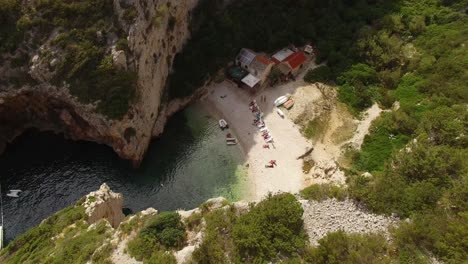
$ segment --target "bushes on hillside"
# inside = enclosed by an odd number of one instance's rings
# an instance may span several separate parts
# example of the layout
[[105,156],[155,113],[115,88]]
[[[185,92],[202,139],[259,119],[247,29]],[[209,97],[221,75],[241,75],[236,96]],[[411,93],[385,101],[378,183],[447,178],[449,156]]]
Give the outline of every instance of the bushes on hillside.
[[331,198],[336,198],[336,199],[341,201],[347,198],[347,190],[342,187],[332,184],[314,184],[300,191],[301,196],[306,199],[313,200],[321,201],[324,200]]
[[292,194],[281,194],[274,196],[271,195],[251,209],[251,211],[241,216],[238,221],[234,224],[233,231],[233,240],[240,253],[241,258],[245,261],[258,263],[275,260],[280,256],[292,256],[299,255],[304,249],[307,240],[307,236],[304,231],[302,218],[303,210],[300,204]]
[[[34,29],[34,34],[25,36],[34,36],[30,41],[34,43],[40,40],[48,38],[53,29],[59,29],[57,36],[52,40],[52,44],[61,48],[60,54],[64,55],[53,69],[56,73],[53,82],[60,87],[65,82],[69,85],[71,94],[77,97],[82,103],[91,103],[98,102],[97,110],[108,117],[114,119],[120,119],[126,114],[135,95],[136,80],[137,74],[116,68],[112,65],[112,59],[106,55],[106,35],[109,31],[119,34],[121,31],[111,18],[113,14],[108,12],[113,9],[111,0],[93,0],[73,1],[55,0],[51,1],[41,0],[28,3],[28,7],[21,9],[0,4],[0,13],[7,7],[9,15],[4,18],[9,20],[0,22],[10,23],[4,28],[9,27],[8,39],[12,39],[14,35],[11,28],[25,31]],[[116,48],[127,50],[125,39],[121,38]],[[9,41],[3,39],[4,26],[0,26],[0,39],[3,45]],[[15,0],[1,0],[10,3],[15,3]],[[44,55],[40,59],[51,60]],[[0,45],[0,53],[4,49]]]
[[185,239],[185,229],[183,224],[180,219],[180,215],[174,211],[170,213],[162,213],[151,218],[139,233],[136,238],[128,243],[128,249],[130,254],[138,260],[144,260],[145,263],[149,263],[149,259],[154,258],[152,259],[160,258],[157,256],[153,256],[153,254],[159,254],[158,252],[163,251],[167,248],[180,248]]
[[[2,252],[0,256],[0,262],[17,263],[39,263],[47,258],[55,247],[55,243],[53,242],[52,238],[63,232],[64,229],[72,224],[80,221],[86,218],[84,207],[80,205],[75,206],[71,206],[61,210],[48,218],[38,226],[32,228],[9,244]],[[82,256],[80,252],[75,250],[69,252],[69,255],[73,257],[78,257]],[[76,243],[69,237],[63,238],[70,243]]]
[[308,251],[304,258],[307,263],[328,264],[357,263],[370,263],[374,264],[381,263],[391,263],[397,261],[391,257],[391,250],[389,245],[384,237],[380,235],[375,235],[347,234],[342,231],[339,231],[327,234],[324,238],[320,239],[318,247],[312,248]]
[[206,228],[205,228],[203,241],[199,247],[193,252],[193,260],[197,263],[215,264],[220,263],[228,263],[232,260],[237,258],[237,254],[232,237],[232,233],[233,225],[237,219],[237,217],[232,209],[228,210],[216,210],[205,214]]
[[328,66],[324,65],[325,66],[320,66],[316,68],[312,69],[309,70],[304,77],[304,81],[311,83],[318,82],[322,82],[326,83],[332,80],[333,80],[333,74],[331,70]]

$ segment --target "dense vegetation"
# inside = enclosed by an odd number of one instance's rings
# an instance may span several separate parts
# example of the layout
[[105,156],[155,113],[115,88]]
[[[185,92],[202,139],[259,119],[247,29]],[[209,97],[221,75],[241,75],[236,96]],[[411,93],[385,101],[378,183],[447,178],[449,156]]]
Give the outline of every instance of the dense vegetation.
[[[468,99],[467,49],[465,45],[468,39],[466,1],[440,1],[436,0],[414,1],[394,1],[393,10],[373,23],[363,26],[349,49],[351,60],[350,66],[343,69],[331,63],[327,64],[335,76],[334,80],[339,90],[339,99],[347,104],[352,112],[357,114],[376,101],[384,108],[390,107],[397,100],[400,109],[385,113],[373,124],[370,135],[366,137],[360,152],[355,152],[349,180],[349,192],[352,197],[367,204],[374,211],[388,214],[395,213],[401,217],[408,217],[412,220],[394,232],[400,251],[400,261],[411,262],[428,250],[447,263],[461,263],[468,258],[468,247],[466,243],[468,172],[468,143],[466,134],[468,126],[468,114],[466,106]],[[329,81],[329,74],[324,68],[309,72],[306,76],[307,81]],[[360,175],[366,171],[372,172],[372,177]],[[317,195],[317,190],[312,194]]]
[[169,213],[162,213],[146,220],[146,224],[139,232],[136,238],[130,241],[128,245],[128,250],[130,254],[138,260],[142,261],[145,263],[175,263],[175,260],[173,256],[164,252],[168,249],[180,248],[185,240],[185,228],[182,222],[181,222],[179,214],[173,212]]
[[306,199],[311,200],[315,200],[320,201],[325,200],[330,198],[334,198],[341,201],[347,198],[348,194],[346,189],[342,187],[331,184],[323,183],[325,184],[314,184],[300,191],[301,196]]
[[[467,247],[462,238],[467,211],[467,136],[468,118],[466,106],[468,99],[467,48],[468,32],[466,10],[468,6],[466,1],[422,0],[377,1],[237,1],[224,11],[219,11],[215,1],[205,0],[197,12],[193,38],[175,61],[175,72],[171,78],[171,96],[183,96],[189,94],[233,58],[241,47],[270,52],[290,43],[299,45],[310,41],[318,47],[317,63],[326,62],[326,66],[305,75],[307,81],[324,81],[337,84],[340,99],[356,115],[376,102],[386,109],[398,100],[399,109],[385,113],[373,124],[370,135],[366,137],[361,151],[353,154],[353,165],[349,172],[350,195],[380,213],[395,213],[402,217],[410,217],[409,227],[398,230],[398,241],[405,241],[405,249],[400,252],[404,261],[417,261],[419,255],[429,250],[448,263],[458,263],[467,258]],[[311,190],[310,195],[322,196],[319,190]],[[360,176],[365,171],[372,172],[372,177]],[[308,133],[312,135],[318,132],[309,128]]]
[[1,253],[0,258],[0,263],[16,263],[21,264],[34,263],[84,263],[92,258],[93,263],[106,263],[110,250],[109,246],[101,248],[105,239],[109,238],[108,227],[104,221],[98,222],[92,229],[86,221],[86,216],[84,207],[80,205],[76,205],[64,209],[51,216],[39,225],[29,230],[9,244]]
[[[30,47],[36,48],[43,44],[54,30],[58,29],[58,33],[52,41],[52,47],[41,51],[40,59],[49,64],[54,57],[52,50],[64,56],[59,56],[56,65],[50,67],[55,73],[54,83],[61,86],[64,80],[70,85],[70,92],[84,103],[90,103],[98,101],[98,111],[111,118],[118,119],[127,113],[129,107],[135,95],[136,74],[128,71],[119,69],[113,65],[107,46],[108,38],[107,34],[113,34],[122,35],[122,31],[113,20],[113,0],[84,0],[76,1],[54,0],[35,0],[22,7],[19,0],[1,0],[0,5],[0,41],[0,52],[7,51],[14,52],[20,41],[24,37],[26,41],[31,42]],[[23,62],[21,66],[30,60],[24,50],[20,49],[17,55]],[[122,49],[122,42],[118,47]]]
[[18,43],[21,38],[21,33],[16,27],[16,21],[19,19],[21,8],[18,0],[0,0],[0,53],[10,51],[15,49]]
[[195,263],[228,263],[232,261],[236,263],[265,263],[300,255],[304,252],[307,242],[307,237],[303,230],[302,207],[292,194],[282,194],[269,197],[252,207],[250,211],[239,216],[232,207],[228,210],[216,210],[208,213],[204,217],[206,221],[206,231],[203,242],[195,251],[193,257]]

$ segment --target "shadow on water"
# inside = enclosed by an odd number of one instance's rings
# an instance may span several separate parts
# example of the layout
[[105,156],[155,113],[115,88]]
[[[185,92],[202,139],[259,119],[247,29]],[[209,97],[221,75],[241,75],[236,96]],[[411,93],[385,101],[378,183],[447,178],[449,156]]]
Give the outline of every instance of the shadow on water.
[[104,181],[116,192],[124,193],[124,206],[135,212],[150,207],[160,210],[190,209],[200,204],[210,197],[221,195],[233,200],[240,198],[241,193],[234,191],[243,180],[238,177],[243,158],[238,147],[227,148],[224,142],[224,135],[217,126],[217,122],[197,107],[191,107],[184,112],[178,114],[169,121],[166,131],[161,138],[152,142],[141,168],[133,169],[129,162],[120,160],[110,147],[87,142],[75,142],[66,140],[61,136],[31,130],[16,139],[0,158],[0,174],[3,194],[9,189],[23,189],[21,198],[4,197],[5,229],[6,241],[10,241],[17,236],[55,212],[74,203],[85,194],[98,189]]

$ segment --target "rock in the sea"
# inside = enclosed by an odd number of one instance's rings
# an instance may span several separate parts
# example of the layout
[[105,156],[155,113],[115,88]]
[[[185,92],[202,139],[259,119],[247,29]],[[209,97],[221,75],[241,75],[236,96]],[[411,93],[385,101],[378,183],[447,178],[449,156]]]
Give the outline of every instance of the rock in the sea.
[[84,203],[85,211],[88,216],[88,222],[92,224],[104,218],[108,220],[111,225],[115,228],[118,227],[121,222],[124,218],[124,214],[122,213],[123,201],[123,196],[119,193],[115,193],[111,190],[107,184],[103,183],[98,191],[92,192],[87,195]]

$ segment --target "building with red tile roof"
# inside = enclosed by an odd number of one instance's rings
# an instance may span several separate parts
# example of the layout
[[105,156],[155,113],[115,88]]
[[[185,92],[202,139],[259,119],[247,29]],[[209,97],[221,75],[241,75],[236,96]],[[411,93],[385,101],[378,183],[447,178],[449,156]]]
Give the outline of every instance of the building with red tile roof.
[[298,71],[303,67],[306,62],[307,59],[305,55],[302,51],[296,51],[287,57],[279,64],[278,65],[278,69],[285,75],[290,75],[288,74],[297,75]]

